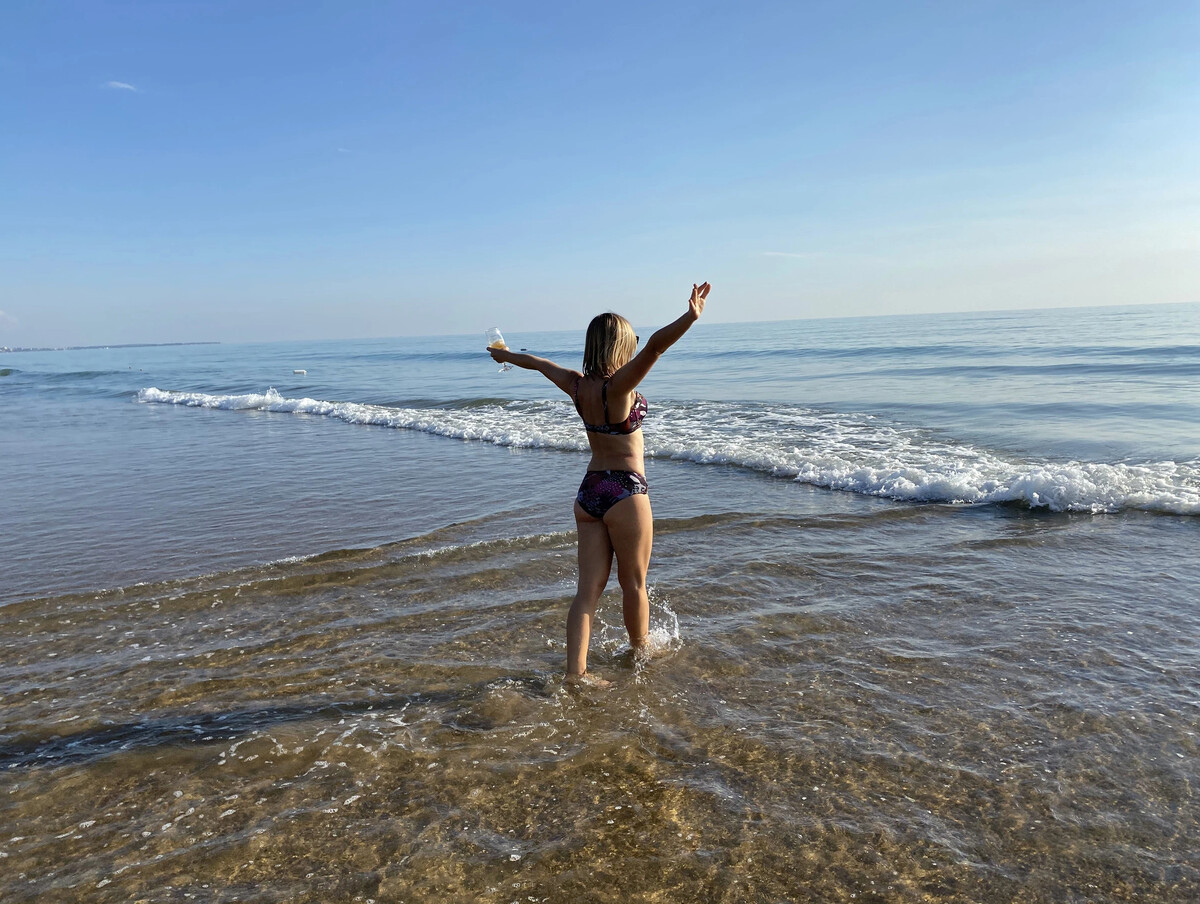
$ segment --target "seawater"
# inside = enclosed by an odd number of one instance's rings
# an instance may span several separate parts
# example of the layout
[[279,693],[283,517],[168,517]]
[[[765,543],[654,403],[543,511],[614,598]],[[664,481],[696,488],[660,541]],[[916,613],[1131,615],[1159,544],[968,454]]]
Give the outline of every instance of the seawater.
[[[1194,901],[1200,894],[1198,774],[1200,571],[1200,306],[1145,307],[696,326],[646,380],[648,472],[657,523],[650,596],[659,656],[642,668],[629,661],[615,593],[604,600],[591,665],[616,683],[608,693],[562,688],[563,627],[575,573],[570,501],[587,459],[571,402],[532,372],[497,373],[479,335],[343,342],[84,350],[0,355],[0,482],[7,526],[0,540],[0,895],[6,900],[395,901],[629,900],[768,901]],[[509,343],[574,365],[583,332],[508,335]]]

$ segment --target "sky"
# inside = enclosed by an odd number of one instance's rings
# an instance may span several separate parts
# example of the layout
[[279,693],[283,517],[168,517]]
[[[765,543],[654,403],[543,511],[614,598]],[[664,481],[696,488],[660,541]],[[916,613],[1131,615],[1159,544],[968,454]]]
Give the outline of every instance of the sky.
[[650,327],[681,314],[693,281],[714,284],[705,318],[719,322],[952,311],[1200,301],[1200,2],[1186,2],[754,2],[413,2],[4,0],[0,28],[0,346],[346,338],[576,328],[608,308]]

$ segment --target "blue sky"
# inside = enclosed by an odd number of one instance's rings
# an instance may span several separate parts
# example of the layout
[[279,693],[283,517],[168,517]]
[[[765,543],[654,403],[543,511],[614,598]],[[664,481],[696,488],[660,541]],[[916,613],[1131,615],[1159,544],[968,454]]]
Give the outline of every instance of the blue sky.
[[715,321],[1200,300],[1200,5],[1195,2],[679,3],[127,2],[8,1],[0,20],[0,345],[363,337],[468,332],[495,324],[516,330],[581,328],[597,310],[612,308],[650,326],[676,315],[693,280],[715,284],[708,315]]

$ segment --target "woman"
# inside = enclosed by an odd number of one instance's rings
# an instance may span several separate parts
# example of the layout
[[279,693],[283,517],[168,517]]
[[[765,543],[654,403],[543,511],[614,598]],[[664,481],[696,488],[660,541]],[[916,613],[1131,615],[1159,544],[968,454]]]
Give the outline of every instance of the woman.
[[652,544],[652,516],[644,470],[644,443],[640,428],[647,409],[645,397],[634,391],[660,357],[700,317],[711,287],[707,283],[694,285],[686,314],[654,333],[640,353],[636,353],[638,340],[626,319],[610,312],[596,316],[587,329],[582,373],[565,368],[549,360],[504,349],[487,349],[495,361],[538,371],[572,398],[585,426],[592,456],[574,506],[578,535],[578,587],[567,618],[567,678],[573,681],[585,680],[588,648],[595,608],[609,578],[614,552],[622,591],[624,621],[635,656],[645,648],[650,627],[646,579]]

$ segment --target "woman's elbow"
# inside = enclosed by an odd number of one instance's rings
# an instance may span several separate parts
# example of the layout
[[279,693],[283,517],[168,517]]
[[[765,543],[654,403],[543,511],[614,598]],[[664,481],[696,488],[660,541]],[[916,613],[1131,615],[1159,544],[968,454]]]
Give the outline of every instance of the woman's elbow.
[[652,363],[657,361],[669,348],[671,343],[664,340],[656,336],[652,336],[645,347],[645,352],[651,356]]

